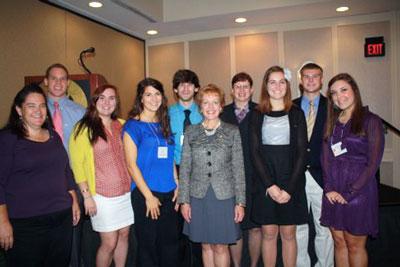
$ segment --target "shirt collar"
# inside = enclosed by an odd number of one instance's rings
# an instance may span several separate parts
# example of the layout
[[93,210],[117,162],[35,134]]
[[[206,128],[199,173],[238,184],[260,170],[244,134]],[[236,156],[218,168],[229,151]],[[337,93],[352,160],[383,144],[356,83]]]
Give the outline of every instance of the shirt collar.
[[[314,107],[318,107],[320,99],[320,93],[318,96],[313,99]],[[305,96],[302,97],[302,102],[308,105],[308,104],[310,100]]]
[[181,111],[183,111],[187,109],[191,111],[192,112],[196,112],[198,109],[198,105],[193,101],[190,107],[188,108],[184,107],[180,102],[178,102],[178,106]]
[[235,103],[233,103],[235,111],[236,110],[240,110],[238,111],[242,110],[246,110],[247,113],[249,110],[249,103],[248,103],[243,107],[245,108],[241,108],[237,107]]
[[[67,102],[68,97],[67,96],[65,96],[61,98],[57,101],[61,106],[66,100]],[[57,102],[55,100],[49,97],[47,97],[47,101],[52,105],[55,103],[53,102]]]

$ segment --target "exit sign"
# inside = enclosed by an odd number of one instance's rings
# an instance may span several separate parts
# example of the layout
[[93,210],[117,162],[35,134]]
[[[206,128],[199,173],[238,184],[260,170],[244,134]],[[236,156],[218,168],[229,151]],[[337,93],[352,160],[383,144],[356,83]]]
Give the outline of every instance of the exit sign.
[[385,56],[385,48],[384,37],[382,36],[380,37],[375,37],[365,38],[364,51],[365,58],[366,57],[381,57]]

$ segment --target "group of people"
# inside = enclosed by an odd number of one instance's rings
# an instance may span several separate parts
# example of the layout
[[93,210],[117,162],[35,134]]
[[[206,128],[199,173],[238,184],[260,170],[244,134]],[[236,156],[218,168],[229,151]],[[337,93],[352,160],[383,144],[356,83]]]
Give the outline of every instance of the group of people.
[[119,117],[120,101],[117,87],[108,84],[100,86],[92,93],[86,110],[69,99],[66,94],[69,81],[67,68],[61,64],[54,64],[47,69],[44,83],[47,87],[47,94],[37,85],[31,83],[18,92],[12,105],[8,122],[0,134],[0,246],[5,252],[7,266],[80,266],[81,220],[87,215],[94,231],[99,233],[100,241],[96,256],[96,266],[125,266],[129,247],[129,231],[133,229],[137,245],[135,266],[149,267],[192,266],[218,267],[241,266],[243,246],[243,233],[247,233],[251,267],[256,267],[261,255],[264,266],[276,266],[278,234],[282,242],[282,257],[284,266],[311,266],[308,250],[308,221],[311,212],[316,230],[315,251],[319,266],[368,266],[368,258],[365,246],[368,235],[376,236],[378,232],[378,206],[376,172],[383,156],[384,140],[381,119],[363,106],[358,85],[348,73],[338,74],[329,81],[326,98],[321,93],[324,70],[316,63],[306,63],[300,70],[301,97],[292,101],[290,81],[281,67],[273,66],[266,71],[262,82],[260,103],[252,102],[253,80],[247,73],[241,72],[232,77],[231,92],[233,102],[225,106],[224,91],[212,83],[201,88],[197,74],[188,69],[178,70],[173,77],[172,86],[178,102],[169,108],[163,85],[154,78],[146,78],[138,83],[134,103],[127,122]]

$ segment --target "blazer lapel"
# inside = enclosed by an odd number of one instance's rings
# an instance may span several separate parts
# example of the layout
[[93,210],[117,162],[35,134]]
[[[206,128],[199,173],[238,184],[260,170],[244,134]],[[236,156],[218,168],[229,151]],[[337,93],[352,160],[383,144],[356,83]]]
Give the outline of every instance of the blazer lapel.
[[326,100],[325,98],[321,93],[318,107],[316,120],[313,128],[313,132],[310,138],[310,143],[313,138],[314,134],[314,132],[320,130],[321,127],[323,127],[323,120],[325,115],[326,117]]
[[236,125],[238,125],[238,124],[234,110],[234,106],[235,105],[231,104],[225,107],[227,108],[223,110],[224,114],[226,112],[223,117],[226,119],[226,122]]

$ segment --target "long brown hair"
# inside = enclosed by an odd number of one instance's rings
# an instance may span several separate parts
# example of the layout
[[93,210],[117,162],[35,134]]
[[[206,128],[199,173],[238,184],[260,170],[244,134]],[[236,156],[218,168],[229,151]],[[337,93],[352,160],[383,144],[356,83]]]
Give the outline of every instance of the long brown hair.
[[92,144],[93,146],[99,137],[107,141],[107,136],[101,119],[99,116],[96,106],[96,104],[100,96],[106,89],[110,89],[114,90],[116,97],[116,109],[112,112],[111,117],[112,120],[117,120],[120,109],[120,101],[117,88],[113,85],[105,84],[107,85],[102,85],[97,88],[96,89],[91,97],[90,102],[85,114],[81,120],[77,124],[77,128],[74,137],[76,139],[78,135],[82,132],[84,128],[88,128],[88,134],[91,145]]
[[164,92],[164,89],[162,83],[155,79],[151,78],[146,78],[138,83],[137,88],[137,93],[132,110],[129,113],[129,119],[136,119],[142,113],[144,109],[142,101],[143,96],[146,87],[150,86],[154,88],[160,92],[162,96],[162,102],[156,113],[156,115],[161,127],[161,131],[164,137],[164,138],[168,139],[171,134],[168,112],[168,102]]
[[359,88],[356,82],[352,76],[347,73],[340,73],[335,76],[329,81],[328,86],[327,96],[328,100],[328,112],[325,132],[324,137],[325,140],[329,138],[333,133],[334,126],[339,116],[342,111],[333,103],[331,89],[332,85],[336,82],[341,80],[349,84],[354,94],[354,107],[351,116],[351,133],[358,135],[365,135],[363,128],[363,123],[364,111],[361,97]]
[[[272,108],[270,100],[270,96],[268,92],[268,82],[271,74],[276,72],[280,72],[284,75],[284,71],[282,67],[278,66],[273,66],[266,70],[263,80],[261,90],[261,98],[260,102],[257,107],[257,111],[258,110],[263,113],[268,113],[272,111]],[[291,90],[289,81],[285,78],[286,86],[286,93],[284,97],[284,111],[287,112],[289,111],[292,105],[291,94]]]

